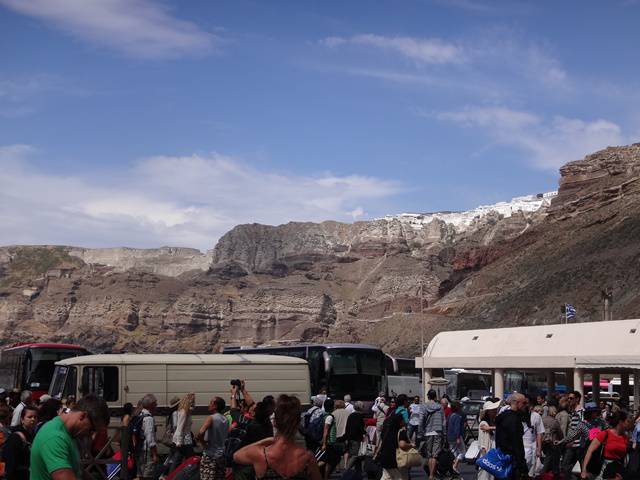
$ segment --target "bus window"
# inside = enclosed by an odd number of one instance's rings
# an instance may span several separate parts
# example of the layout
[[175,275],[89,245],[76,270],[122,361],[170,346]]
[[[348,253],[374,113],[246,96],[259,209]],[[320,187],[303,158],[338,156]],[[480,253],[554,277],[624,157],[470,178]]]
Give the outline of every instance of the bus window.
[[50,389],[49,394],[54,398],[61,399],[63,395],[64,386],[65,382],[68,372],[69,368],[65,366],[58,366],[54,372]]
[[102,398],[108,402],[117,401],[119,394],[118,367],[92,366],[88,366],[83,369],[82,388],[83,395],[92,393]]
[[66,398],[70,395],[76,395],[76,391],[77,371],[76,367],[58,366],[54,372],[49,393],[53,398],[62,399]]
[[393,358],[386,354],[385,355],[385,367],[387,375],[398,375],[399,373],[397,372],[395,367]]
[[307,361],[309,366],[312,392],[319,392],[323,388],[327,388],[326,382],[320,380],[326,378],[324,363],[323,351],[319,349],[309,349]]
[[380,359],[380,356],[374,353],[363,352],[359,355],[360,363],[360,369],[359,373],[366,375],[373,375],[380,376],[382,375],[382,371]]
[[330,362],[331,373],[334,375],[342,375],[357,374],[358,370],[356,360],[356,355],[350,351],[347,352],[333,351],[330,354]]
[[63,394],[62,398],[66,398],[71,395],[75,396],[77,389],[77,367],[69,367],[69,372],[66,380],[64,386]]

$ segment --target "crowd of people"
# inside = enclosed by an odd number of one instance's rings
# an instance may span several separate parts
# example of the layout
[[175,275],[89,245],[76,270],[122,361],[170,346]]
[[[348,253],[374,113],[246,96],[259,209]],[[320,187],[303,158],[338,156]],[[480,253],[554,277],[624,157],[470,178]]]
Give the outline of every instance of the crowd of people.
[[[633,479],[632,471],[639,472],[640,422],[616,406],[588,403],[582,409],[580,392],[533,398],[514,392],[506,401],[490,397],[483,402],[475,445],[467,445],[468,424],[459,402],[440,397],[431,389],[425,399],[401,395],[387,399],[383,393],[367,406],[347,395],[340,399],[331,398],[323,391],[311,399],[311,406],[304,412],[300,400],[290,395],[266,396],[259,401],[253,399],[244,381],[233,380],[228,399],[216,396],[209,400],[208,412],[201,425],[194,425],[196,398],[193,393],[171,399],[168,412],[158,409],[158,400],[152,392],[142,397],[136,405],[124,404],[117,436],[108,436],[110,413],[104,400],[90,394],[76,402],[73,396],[62,401],[43,395],[36,403],[29,390],[9,396],[0,388],[0,479],[67,480],[86,478],[81,459],[93,456],[113,459],[113,463],[93,466],[112,478],[123,463],[130,479],[173,479],[181,469],[196,468],[200,479],[327,479],[338,472],[344,480],[373,479],[408,480],[412,467],[423,468],[428,479],[458,477],[459,462],[471,455],[480,458],[496,448],[511,457],[511,478],[578,479]],[[478,468],[477,480],[493,480],[489,472]],[[158,419],[166,415],[165,427],[158,429]]]
[[[484,452],[494,446],[512,457],[512,476],[516,478],[541,476],[551,479],[568,479],[575,478],[601,480],[605,479],[640,478],[638,444],[640,436],[640,417],[634,418],[616,405],[597,404],[591,401],[581,407],[581,392],[574,391],[565,395],[529,397],[519,393],[512,394],[504,405],[497,402],[491,405],[486,404],[483,413],[483,421],[480,425],[479,443]],[[481,472],[483,480],[488,480],[487,472]]]

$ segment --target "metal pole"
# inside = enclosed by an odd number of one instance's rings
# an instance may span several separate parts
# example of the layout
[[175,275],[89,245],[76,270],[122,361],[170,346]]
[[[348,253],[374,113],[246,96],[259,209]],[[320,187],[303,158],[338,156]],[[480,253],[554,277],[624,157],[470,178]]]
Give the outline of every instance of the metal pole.
[[127,427],[122,426],[120,429],[120,442],[121,462],[120,479],[127,480],[129,476],[128,473],[128,464],[129,442],[129,438],[128,431]]
[[[425,382],[425,373],[424,358],[425,354],[424,347],[424,330],[423,307],[423,285],[421,282],[420,287],[420,307],[421,316],[420,320],[421,324],[421,354],[422,358],[421,375],[422,381]],[[426,390],[426,385],[423,385],[423,392],[427,391]],[[427,401],[426,400],[423,396],[423,401]]]

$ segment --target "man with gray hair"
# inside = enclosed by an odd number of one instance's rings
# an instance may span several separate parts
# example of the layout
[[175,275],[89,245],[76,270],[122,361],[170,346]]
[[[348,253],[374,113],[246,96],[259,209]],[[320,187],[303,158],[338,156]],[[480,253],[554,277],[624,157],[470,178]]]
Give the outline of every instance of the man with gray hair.
[[350,394],[345,394],[347,395],[344,395],[343,399],[345,403],[345,411],[346,409],[349,413],[353,413],[355,410],[354,406],[351,402],[352,399]]
[[141,400],[140,404],[142,408],[139,414],[131,420],[134,446],[136,457],[137,476],[142,479],[150,479],[155,477],[158,463],[157,443],[155,433],[155,421],[153,416],[157,406],[157,400],[154,394],[146,394]]
[[23,390],[20,396],[20,403],[16,407],[13,413],[10,427],[16,427],[20,425],[21,413],[24,408],[32,403],[32,392],[28,390]]

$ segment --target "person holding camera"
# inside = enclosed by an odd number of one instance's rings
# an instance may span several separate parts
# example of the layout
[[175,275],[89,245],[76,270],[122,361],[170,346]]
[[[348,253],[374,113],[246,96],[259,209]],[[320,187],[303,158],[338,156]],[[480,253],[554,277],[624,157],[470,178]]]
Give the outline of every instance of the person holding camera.
[[250,394],[247,390],[245,380],[235,379],[230,381],[231,387],[230,412],[232,419],[232,427],[246,423],[253,417],[253,413],[255,409],[255,402]]

